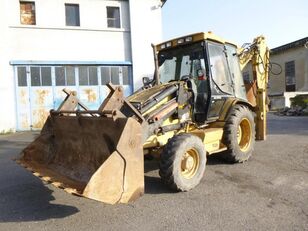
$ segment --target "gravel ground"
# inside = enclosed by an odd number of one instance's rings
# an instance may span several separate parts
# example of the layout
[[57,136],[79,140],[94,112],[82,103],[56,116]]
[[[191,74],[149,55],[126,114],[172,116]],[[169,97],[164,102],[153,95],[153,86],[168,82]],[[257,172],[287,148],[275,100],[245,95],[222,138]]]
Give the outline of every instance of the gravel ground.
[[255,153],[249,161],[243,164],[230,165],[223,162],[218,158],[214,156],[209,157],[205,175],[200,185],[191,191],[184,193],[173,193],[162,185],[159,178],[157,169],[158,163],[154,161],[145,161],[145,177],[146,191],[145,195],[135,202],[124,205],[108,205],[87,199],[71,195],[50,185],[43,184],[40,180],[11,160],[38,134],[29,132],[0,136],[0,230],[141,230],[271,230],[308,230],[308,117],[281,117],[269,114],[269,135],[266,141],[256,143]]

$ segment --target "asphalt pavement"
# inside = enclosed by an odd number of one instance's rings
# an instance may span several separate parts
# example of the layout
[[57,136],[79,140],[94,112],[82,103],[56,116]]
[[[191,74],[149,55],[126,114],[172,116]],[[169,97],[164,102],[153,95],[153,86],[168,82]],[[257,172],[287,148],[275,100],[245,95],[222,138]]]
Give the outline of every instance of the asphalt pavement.
[[266,141],[256,143],[255,151],[250,160],[242,164],[228,164],[222,161],[216,156],[209,156],[205,175],[198,187],[186,193],[175,193],[167,189],[160,181],[157,168],[159,164],[155,161],[145,161],[145,182],[146,190],[145,195],[134,202],[129,204],[109,205],[69,194],[51,185],[43,183],[29,172],[12,161],[19,153],[38,133],[32,132],[27,132],[5,135],[0,135],[0,230],[131,230],[242,230],[308,230],[308,117],[281,117],[269,114],[268,128],[269,134]]

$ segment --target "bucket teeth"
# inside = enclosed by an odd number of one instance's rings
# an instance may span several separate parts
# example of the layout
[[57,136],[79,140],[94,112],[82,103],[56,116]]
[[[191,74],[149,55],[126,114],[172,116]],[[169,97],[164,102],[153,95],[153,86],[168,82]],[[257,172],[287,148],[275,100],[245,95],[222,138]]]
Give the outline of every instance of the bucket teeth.
[[58,188],[63,189],[65,188],[63,184],[60,182],[51,182],[51,184]]
[[81,196],[81,194],[76,191],[78,190],[71,188],[64,188],[63,190],[67,192],[68,193]]
[[33,174],[34,176],[42,178],[40,174],[41,173],[35,172],[33,172]]
[[51,182],[52,181],[50,177],[49,176],[48,176],[41,177],[42,180],[47,182]]
[[139,122],[131,118],[117,118],[114,122],[113,118],[105,117],[94,118],[86,116],[75,117],[73,116],[55,116],[47,120],[44,132],[22,151],[21,156],[17,162],[43,181],[72,194],[85,197],[110,204],[121,203],[127,203],[136,199],[144,193],[144,179],[142,139],[142,128]]

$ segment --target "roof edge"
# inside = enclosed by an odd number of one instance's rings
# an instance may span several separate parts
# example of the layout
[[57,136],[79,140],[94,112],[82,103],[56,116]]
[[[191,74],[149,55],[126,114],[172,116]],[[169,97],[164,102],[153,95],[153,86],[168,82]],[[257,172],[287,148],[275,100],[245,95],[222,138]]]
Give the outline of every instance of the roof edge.
[[288,43],[272,49],[270,51],[271,54],[276,54],[290,49],[299,47],[303,46],[307,46],[305,45],[308,44],[308,37],[306,37],[301,39],[300,39],[290,43]]

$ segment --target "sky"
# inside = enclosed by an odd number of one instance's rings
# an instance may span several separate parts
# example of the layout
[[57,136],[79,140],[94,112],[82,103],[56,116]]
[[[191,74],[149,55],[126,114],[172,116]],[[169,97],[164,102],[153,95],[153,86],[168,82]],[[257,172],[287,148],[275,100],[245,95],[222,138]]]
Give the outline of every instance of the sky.
[[210,31],[223,38],[239,45],[252,41],[257,35],[263,35],[267,38],[267,43],[270,48],[274,48],[303,38],[308,37],[308,0],[168,0],[162,8],[163,22],[163,40],[166,40],[192,33],[199,32],[205,32]]

